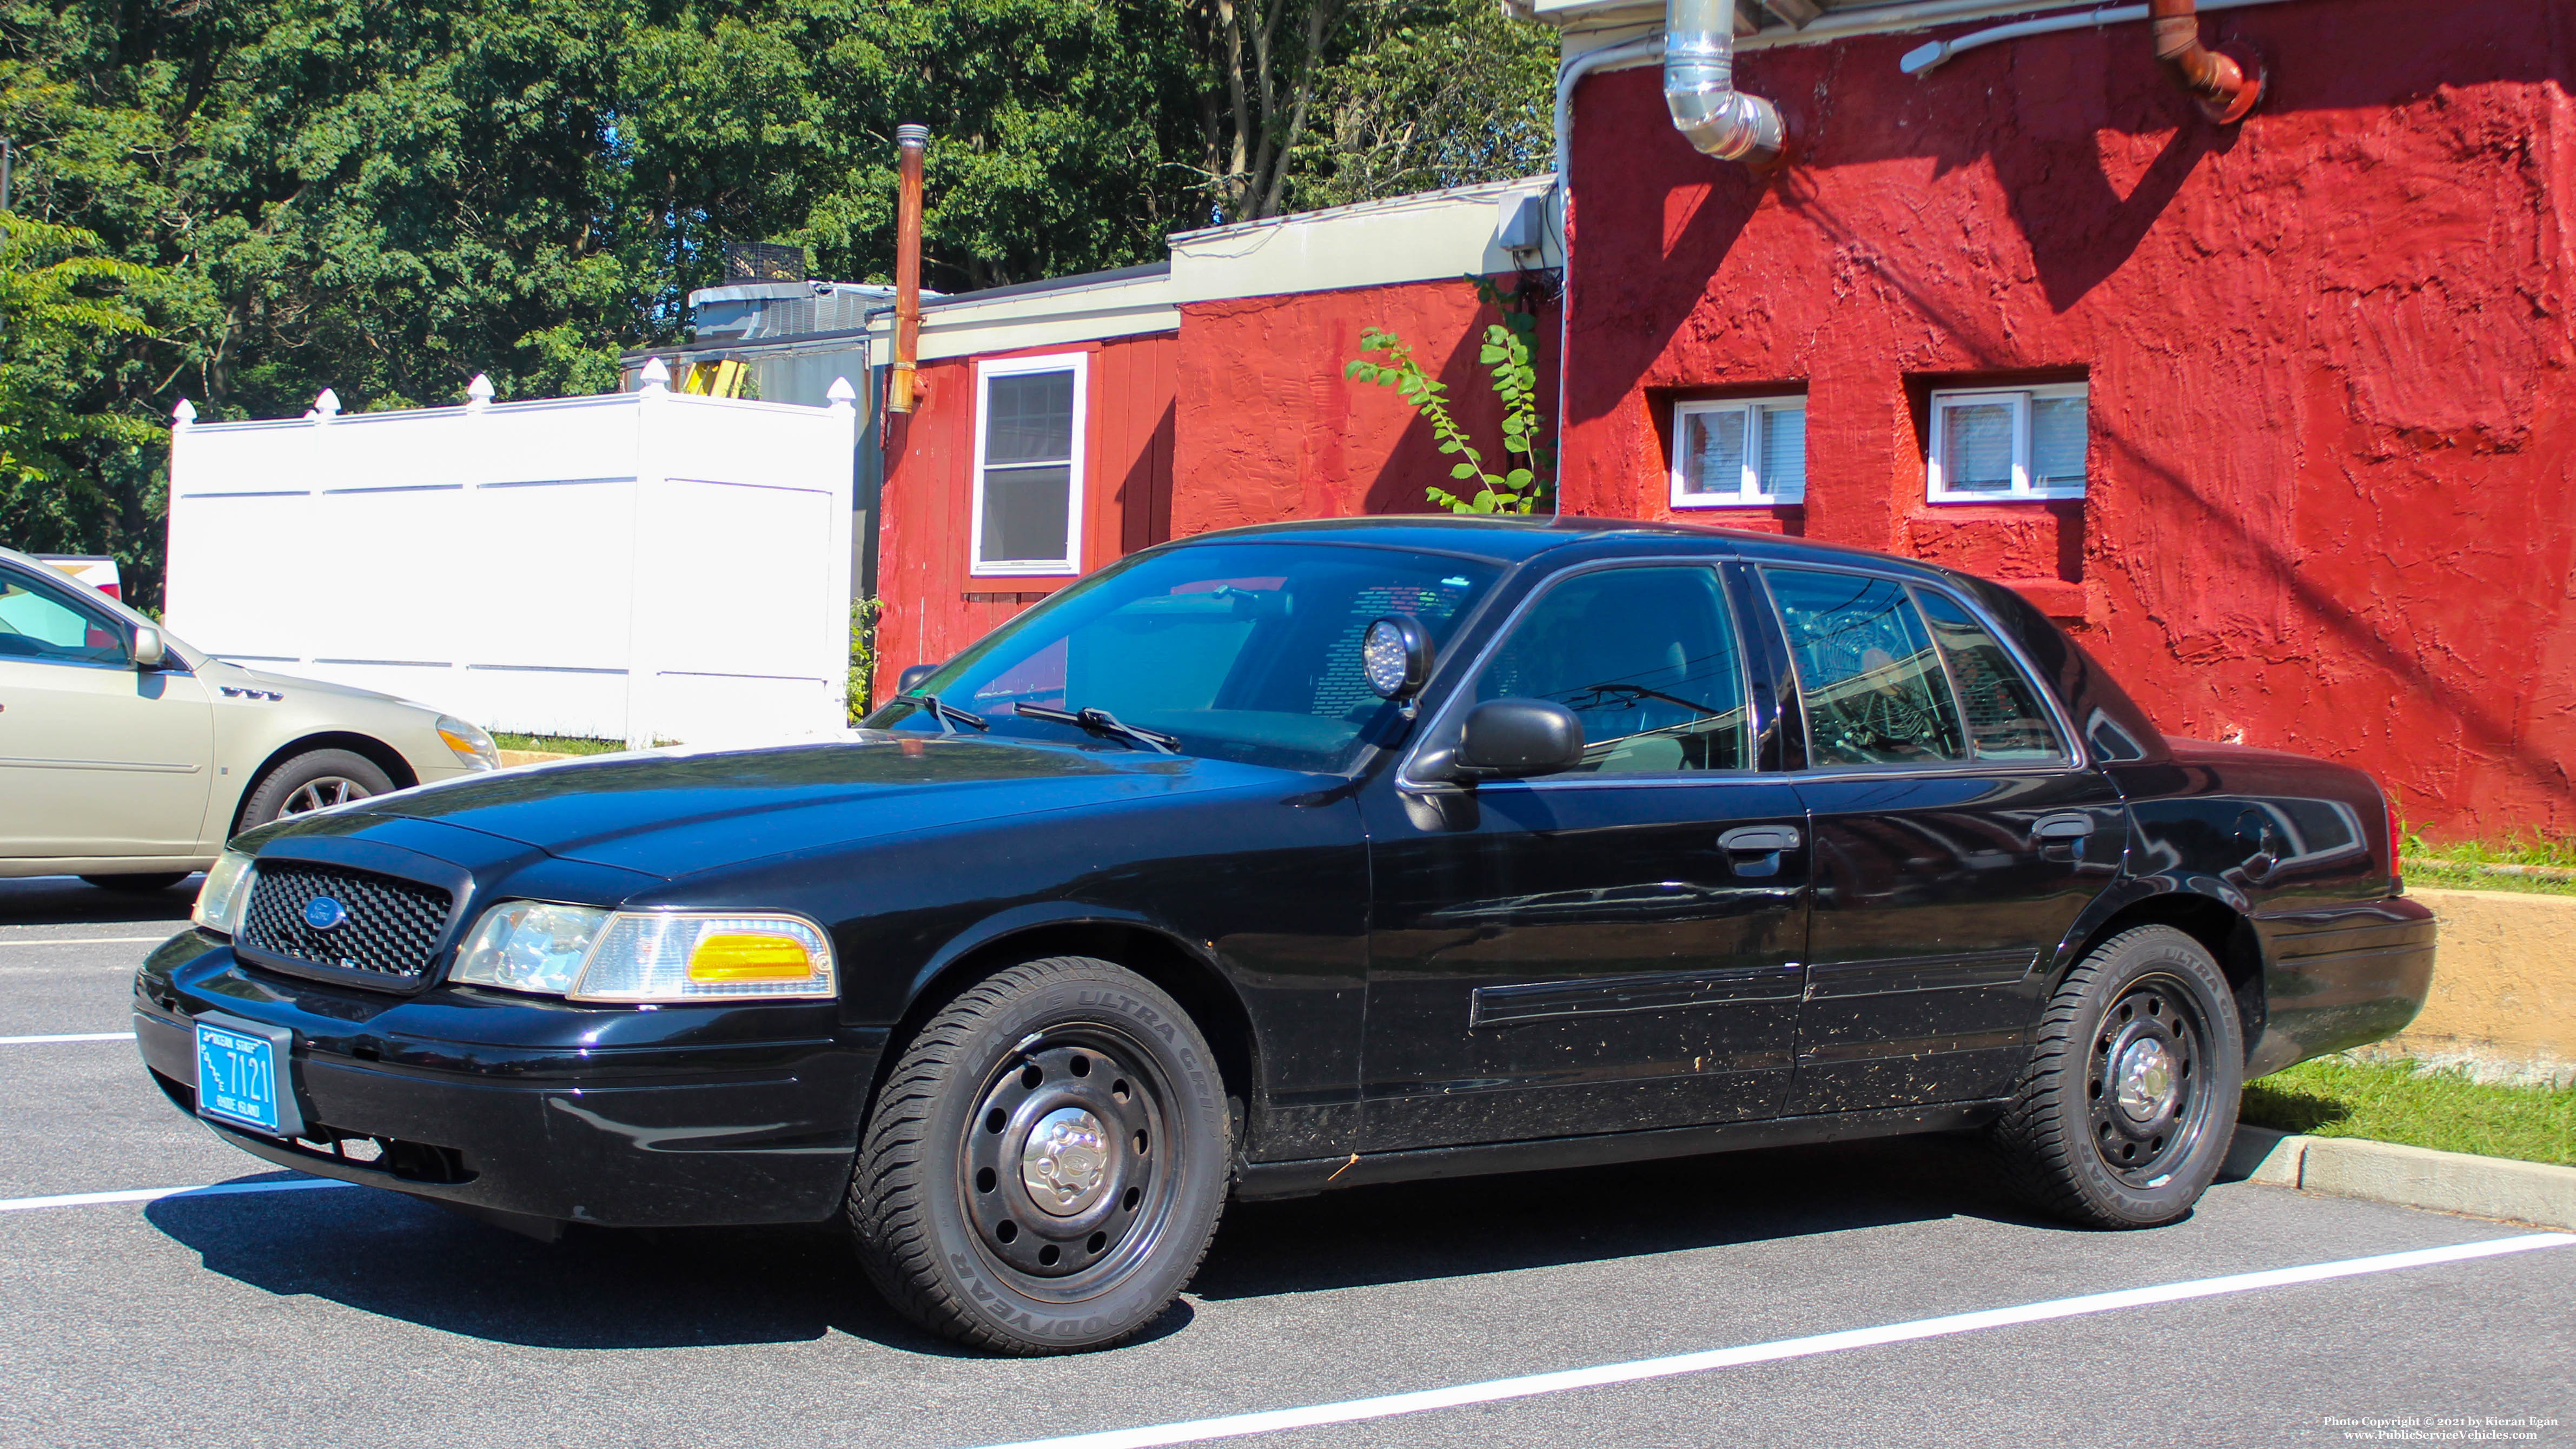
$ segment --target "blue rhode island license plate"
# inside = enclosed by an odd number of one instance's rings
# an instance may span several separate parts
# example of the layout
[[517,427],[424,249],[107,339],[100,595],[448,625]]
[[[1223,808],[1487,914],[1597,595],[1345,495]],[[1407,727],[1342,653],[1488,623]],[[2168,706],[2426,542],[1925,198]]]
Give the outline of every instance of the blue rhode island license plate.
[[197,1100],[201,1115],[273,1136],[287,1136],[302,1123],[286,1121],[283,1077],[288,1058],[277,1037],[285,1034],[248,1030],[201,1018],[196,1023]]

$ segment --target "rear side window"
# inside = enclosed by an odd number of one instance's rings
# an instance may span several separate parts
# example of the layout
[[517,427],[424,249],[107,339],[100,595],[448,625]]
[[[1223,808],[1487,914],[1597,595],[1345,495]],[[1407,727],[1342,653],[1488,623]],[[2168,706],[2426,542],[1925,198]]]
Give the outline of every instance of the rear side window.
[[1915,589],[1915,594],[1950,674],[1975,757],[1981,760],[2047,761],[2064,759],[2064,753],[2032,685],[1989,631],[1953,599],[1929,589]]
[[1894,581],[1849,574],[1768,568],[1761,571],[1783,622],[1808,726],[1810,763],[1819,766],[1954,763],[1968,759],[1965,734],[1929,630],[1906,588]]
[[1584,773],[1664,773],[1749,769],[1751,749],[1737,632],[1717,575],[1707,567],[1620,567],[1577,575],[1552,586],[1517,623],[1477,679],[1475,697],[1479,702],[1506,697],[1550,700],[1571,710],[1585,730]]

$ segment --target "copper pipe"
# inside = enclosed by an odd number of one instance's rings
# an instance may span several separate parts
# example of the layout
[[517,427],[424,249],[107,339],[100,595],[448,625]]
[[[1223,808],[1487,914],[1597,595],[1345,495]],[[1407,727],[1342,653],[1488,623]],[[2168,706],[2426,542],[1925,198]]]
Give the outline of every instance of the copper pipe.
[[2261,98],[2266,78],[2259,63],[2250,54],[2240,55],[2215,51],[2201,44],[2196,0],[2147,0],[2157,59],[2181,89],[2196,99],[2206,115],[2222,125],[2242,120]]
[[920,273],[924,162],[929,135],[927,126],[909,124],[898,126],[896,135],[900,156],[894,340],[886,404],[889,412],[908,413],[915,407],[915,375],[920,323]]

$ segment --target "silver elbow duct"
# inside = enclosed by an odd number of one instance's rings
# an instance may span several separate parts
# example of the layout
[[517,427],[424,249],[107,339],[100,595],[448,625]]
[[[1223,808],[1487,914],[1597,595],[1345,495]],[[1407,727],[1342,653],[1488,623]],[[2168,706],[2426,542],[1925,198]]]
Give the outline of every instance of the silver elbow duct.
[[1668,0],[1663,66],[1663,90],[1674,126],[1701,152],[1721,160],[1767,165],[1780,160],[1786,145],[1784,118],[1773,102],[1737,91],[1733,79],[1735,0]]

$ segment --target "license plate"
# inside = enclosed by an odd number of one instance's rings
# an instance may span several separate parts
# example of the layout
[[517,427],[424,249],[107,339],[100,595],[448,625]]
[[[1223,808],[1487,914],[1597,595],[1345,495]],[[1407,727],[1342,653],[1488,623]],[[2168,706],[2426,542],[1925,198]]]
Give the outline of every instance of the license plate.
[[278,1040],[286,1034],[202,1019],[196,1023],[197,1096],[200,1115],[277,1137],[289,1136],[291,1104],[283,1078],[289,1055]]

